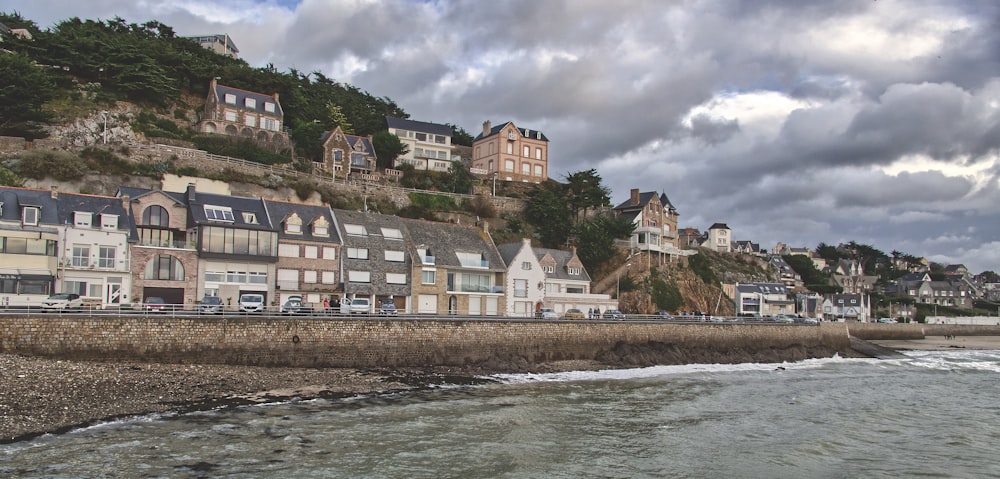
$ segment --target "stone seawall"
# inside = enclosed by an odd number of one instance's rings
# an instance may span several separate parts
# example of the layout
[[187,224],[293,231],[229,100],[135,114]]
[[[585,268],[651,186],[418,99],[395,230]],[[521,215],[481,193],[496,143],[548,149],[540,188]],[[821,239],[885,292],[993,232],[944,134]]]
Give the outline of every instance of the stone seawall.
[[[333,367],[356,368],[449,366],[465,367],[514,360],[529,365],[562,360],[595,360],[629,347],[641,347],[646,355],[663,350],[709,358],[748,358],[752,360],[798,360],[811,353],[824,355],[851,350],[846,325],[807,326],[727,324],[681,324],[590,322],[542,322],[507,320],[422,320],[254,318],[179,318],[54,316],[0,318],[0,352],[79,360],[123,360],[153,362],[305,367]],[[795,350],[792,358],[780,353]]]

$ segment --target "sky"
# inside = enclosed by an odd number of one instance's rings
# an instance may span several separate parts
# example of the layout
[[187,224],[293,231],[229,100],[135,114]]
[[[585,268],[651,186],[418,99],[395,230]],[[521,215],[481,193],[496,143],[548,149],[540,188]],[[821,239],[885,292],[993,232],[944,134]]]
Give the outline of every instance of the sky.
[[735,240],[750,240],[769,250],[778,242],[800,247],[855,241],[890,253],[895,250],[945,264],[962,263],[973,273],[1000,269],[1000,2],[945,0],[750,0],[744,1],[468,0],[5,0],[0,10],[19,13],[44,29],[70,17],[103,21],[117,16],[135,24],[157,19],[182,35],[229,33],[248,64],[317,73],[396,102],[415,120],[459,125],[475,137],[486,120],[542,131],[549,139],[549,176],[561,181],[569,174],[594,168],[610,189],[613,206],[626,201],[632,188],[666,193],[680,214],[680,226],[707,230],[714,222],[727,224]]

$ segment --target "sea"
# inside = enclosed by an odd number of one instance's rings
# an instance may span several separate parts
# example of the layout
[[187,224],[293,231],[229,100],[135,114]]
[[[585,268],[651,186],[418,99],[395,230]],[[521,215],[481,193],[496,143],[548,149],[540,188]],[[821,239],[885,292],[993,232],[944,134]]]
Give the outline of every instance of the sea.
[[0,478],[149,478],[198,477],[268,478],[872,478],[1000,478],[1000,351],[910,351],[901,359],[826,358],[779,364],[693,365],[539,374],[496,375],[475,386],[442,384],[410,392],[331,399],[302,400],[184,413],[135,417],[0,446]]

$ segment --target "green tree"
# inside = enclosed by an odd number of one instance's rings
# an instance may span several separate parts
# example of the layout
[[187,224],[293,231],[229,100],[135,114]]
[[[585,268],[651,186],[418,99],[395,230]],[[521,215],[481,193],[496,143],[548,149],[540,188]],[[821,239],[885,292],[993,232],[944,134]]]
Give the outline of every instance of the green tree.
[[589,220],[581,222],[575,229],[578,256],[588,271],[595,271],[617,255],[617,251],[614,244],[614,240],[630,237],[635,227],[633,222],[621,217],[598,216]]
[[48,135],[41,127],[51,119],[51,114],[43,109],[43,105],[53,97],[54,85],[48,73],[32,64],[31,58],[20,54],[0,54],[0,106],[0,135],[34,139],[43,138]]
[[394,168],[395,162],[400,156],[408,152],[408,146],[402,143],[396,135],[385,130],[381,130],[373,134],[372,138],[373,146],[376,152],[378,165],[381,168]]
[[566,187],[568,201],[574,218],[579,220],[581,212],[585,218],[588,209],[610,205],[610,190],[601,184],[603,180],[594,169],[584,171],[573,173],[566,177],[567,182]]
[[0,185],[5,186],[24,187],[24,179],[19,176],[12,171],[3,166],[0,166]]
[[452,131],[452,145],[466,146],[471,147],[474,140],[473,136],[460,127],[453,125],[447,122],[446,125],[451,127]]
[[329,100],[326,105],[328,118],[330,123],[335,126],[339,126],[344,134],[355,134],[353,127],[344,114],[340,106]]
[[444,180],[444,188],[448,191],[455,193],[461,193],[465,194],[469,193],[475,180],[471,173],[464,166],[460,161],[452,161],[447,174]]
[[572,231],[571,211],[565,197],[565,186],[557,182],[549,180],[534,187],[527,195],[527,205],[524,212],[526,221],[533,226],[543,246],[550,248],[560,248],[566,245]]
[[660,310],[675,311],[682,305],[683,301],[682,295],[676,285],[668,283],[660,276],[654,274],[650,282],[650,288],[651,298],[653,302]]

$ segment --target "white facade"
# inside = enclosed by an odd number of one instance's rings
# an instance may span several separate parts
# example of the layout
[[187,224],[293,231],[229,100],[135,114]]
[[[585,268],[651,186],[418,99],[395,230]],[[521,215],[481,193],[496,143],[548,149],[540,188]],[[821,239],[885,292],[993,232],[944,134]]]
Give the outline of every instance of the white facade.
[[450,168],[453,159],[452,150],[452,140],[449,126],[430,123],[396,119],[389,119],[389,132],[395,134],[403,145],[407,146],[407,152],[396,159],[394,167],[403,164],[412,164],[416,170],[447,172]]
[[116,307],[121,304],[131,302],[129,295],[132,287],[128,231],[119,229],[119,223],[128,220],[117,215],[95,214],[87,212],[72,215],[72,224],[62,226],[57,281],[57,291],[62,292],[78,293],[88,303],[96,307]]
[[525,239],[521,248],[508,265],[506,290],[507,294],[506,315],[514,317],[531,317],[536,309],[545,303],[545,274],[532,249],[529,240]]

